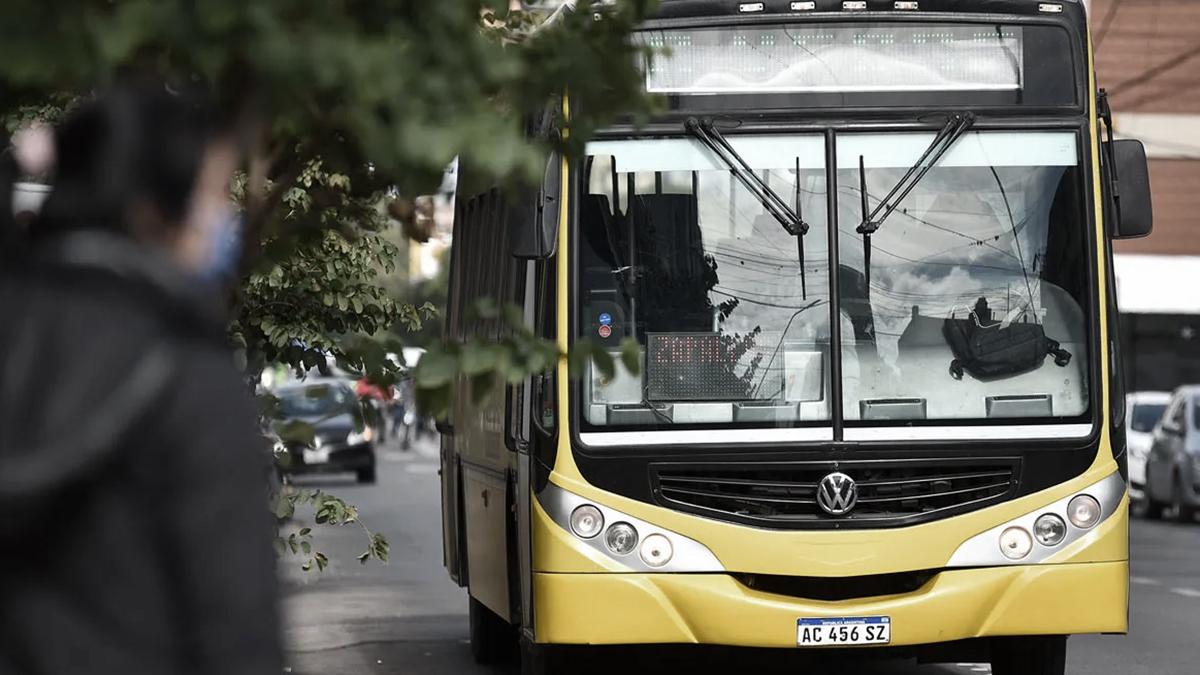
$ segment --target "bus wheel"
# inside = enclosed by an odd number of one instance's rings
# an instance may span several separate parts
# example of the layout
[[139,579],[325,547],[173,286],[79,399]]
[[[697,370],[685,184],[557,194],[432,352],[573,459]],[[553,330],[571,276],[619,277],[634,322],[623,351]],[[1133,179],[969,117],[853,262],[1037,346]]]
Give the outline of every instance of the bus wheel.
[[992,675],[1064,675],[1066,658],[1066,636],[1046,636],[1041,637],[1001,638],[993,642],[991,648]]
[[513,629],[509,624],[473,597],[469,598],[469,634],[472,657],[479,665],[492,665],[503,662],[510,655],[513,644]]

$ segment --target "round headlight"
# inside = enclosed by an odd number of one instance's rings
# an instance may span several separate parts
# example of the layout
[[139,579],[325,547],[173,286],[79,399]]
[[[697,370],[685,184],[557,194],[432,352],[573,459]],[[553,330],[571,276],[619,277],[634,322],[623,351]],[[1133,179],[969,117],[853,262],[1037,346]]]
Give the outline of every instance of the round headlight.
[[625,555],[630,553],[635,550],[638,542],[638,534],[635,528],[628,523],[623,522],[618,522],[608,527],[605,536],[605,542],[609,550],[613,553],[619,555]]
[[1008,559],[1017,560],[1025,558],[1032,551],[1033,540],[1029,532],[1023,528],[1014,526],[1006,529],[1000,534],[999,545],[1002,552]]
[[1045,546],[1056,546],[1064,540],[1067,531],[1066,524],[1063,519],[1054,514],[1049,513],[1041,515],[1035,522],[1034,529],[1034,535],[1038,542]]
[[669,539],[661,534],[653,534],[646,537],[643,541],[640,550],[640,557],[647,566],[654,568],[662,567],[670,561],[673,555],[673,548]]
[[1097,500],[1088,495],[1078,495],[1068,503],[1067,514],[1071,524],[1080,529],[1089,529],[1093,527],[1099,522],[1101,515],[1101,508]]
[[573,532],[579,537],[585,539],[591,539],[598,535],[604,527],[604,517],[600,510],[592,505],[586,504],[578,507],[572,512],[570,519],[570,525]]

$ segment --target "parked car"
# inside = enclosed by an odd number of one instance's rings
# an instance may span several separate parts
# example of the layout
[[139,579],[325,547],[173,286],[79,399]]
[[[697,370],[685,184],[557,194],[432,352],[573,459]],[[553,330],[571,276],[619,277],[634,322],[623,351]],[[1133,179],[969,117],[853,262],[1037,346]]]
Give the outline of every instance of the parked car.
[[374,483],[376,479],[375,432],[365,420],[352,384],[338,379],[311,379],[278,387],[274,393],[279,400],[282,422],[299,421],[311,425],[314,431],[314,443],[310,446],[296,442],[286,443],[286,459],[282,463],[283,471],[288,474],[354,472],[359,483]]
[[1148,517],[1161,518],[1168,506],[1172,507],[1176,518],[1182,522],[1192,522],[1200,506],[1200,409],[1200,385],[1178,388],[1172,395],[1167,407],[1154,430],[1152,444],[1146,465],[1146,512]]
[[1171,394],[1167,392],[1134,392],[1126,396],[1126,428],[1130,493],[1133,500],[1139,504],[1145,501],[1146,463],[1154,437],[1154,430],[1171,398]]

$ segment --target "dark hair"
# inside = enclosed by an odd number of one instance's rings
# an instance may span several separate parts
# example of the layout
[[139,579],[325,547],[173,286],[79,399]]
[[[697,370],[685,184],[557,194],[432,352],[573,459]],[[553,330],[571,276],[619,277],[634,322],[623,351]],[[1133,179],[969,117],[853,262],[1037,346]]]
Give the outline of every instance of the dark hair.
[[29,234],[33,240],[82,229],[99,229],[128,234],[127,209],[134,200],[144,200],[157,209],[168,227],[183,221],[207,145],[215,132],[213,116],[201,97],[171,93],[164,85],[141,85],[119,87],[85,102],[75,109],[55,131],[56,161],[52,190]]

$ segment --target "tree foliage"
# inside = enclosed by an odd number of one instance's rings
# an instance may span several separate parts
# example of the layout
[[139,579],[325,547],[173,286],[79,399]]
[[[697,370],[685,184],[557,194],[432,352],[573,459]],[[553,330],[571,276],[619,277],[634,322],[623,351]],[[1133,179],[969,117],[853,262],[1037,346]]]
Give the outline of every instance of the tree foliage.
[[[380,276],[392,269],[398,250],[378,233],[394,218],[414,226],[413,197],[437,186],[444,168],[456,155],[469,154],[475,168],[502,182],[535,177],[551,147],[575,153],[593,130],[619,113],[650,110],[639,72],[642,50],[627,39],[654,0],[626,0],[604,5],[586,0],[545,27],[527,13],[508,11],[508,0],[203,0],[6,0],[0,30],[0,110],[9,130],[34,120],[54,122],[71,103],[123,78],[146,75],[210,94],[246,156],[234,193],[245,215],[243,280],[231,294],[235,317],[229,331],[250,372],[272,362],[302,368],[323,363],[326,352],[336,354],[349,368],[387,378],[396,376],[385,356],[396,345],[365,338],[398,324],[411,328],[433,315],[433,308],[398,304],[384,291]],[[477,380],[506,381],[548,366],[558,356],[552,345],[520,329],[502,343],[451,345],[436,351],[419,378],[444,399],[447,383],[461,375]],[[528,139],[522,119],[569,90],[574,104],[571,118],[558,120],[560,134]],[[371,549],[386,556],[386,543],[370,533]],[[317,507],[316,496],[296,494],[293,499]],[[308,553],[302,538],[283,546]]]

